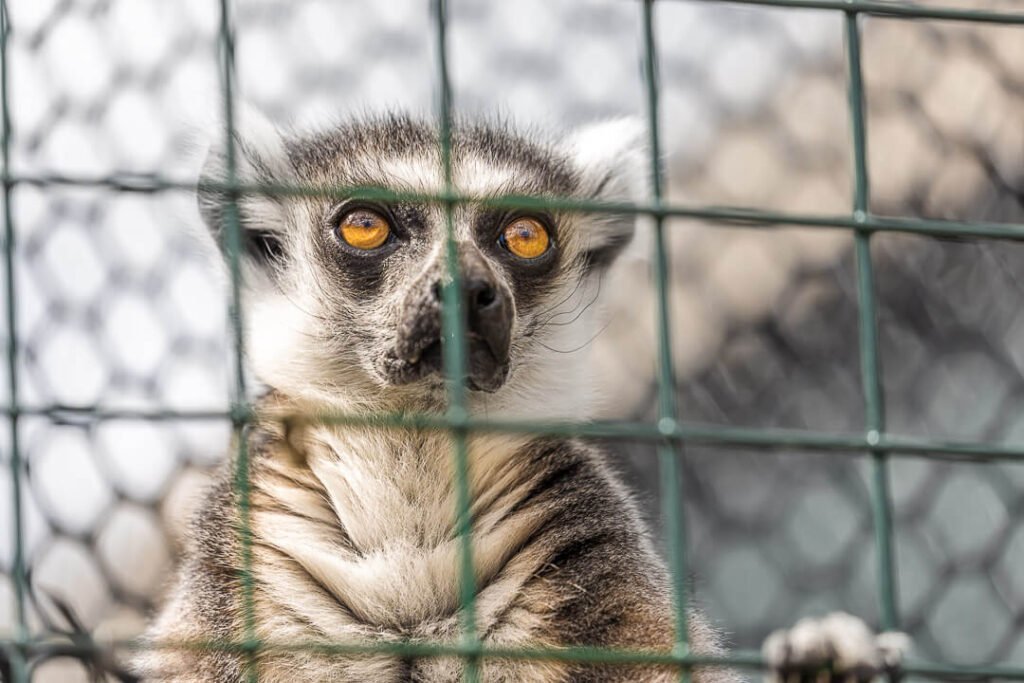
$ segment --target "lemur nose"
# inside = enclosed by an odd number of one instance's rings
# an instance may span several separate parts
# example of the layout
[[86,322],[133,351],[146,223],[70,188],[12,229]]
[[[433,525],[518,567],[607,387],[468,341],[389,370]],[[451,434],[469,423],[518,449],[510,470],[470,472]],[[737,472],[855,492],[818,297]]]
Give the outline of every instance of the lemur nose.
[[[484,279],[474,278],[463,283],[463,293],[468,312],[483,312],[499,303],[499,297],[498,292],[494,284]],[[432,285],[431,292],[436,302],[443,302],[443,286],[439,281]]]
[[495,306],[498,302],[498,297],[497,290],[491,282],[481,279],[471,279],[465,283],[464,287],[466,300],[470,311],[484,312],[487,309]]
[[[511,341],[515,315],[513,294],[479,256],[478,259],[464,259],[461,284],[461,308],[465,325],[464,350],[468,373],[467,386],[473,390],[495,391],[503,385],[509,371]],[[422,281],[411,290],[399,329],[399,339],[395,351],[412,380],[442,370],[441,351],[443,342],[445,285],[443,277],[436,276],[431,280]]]

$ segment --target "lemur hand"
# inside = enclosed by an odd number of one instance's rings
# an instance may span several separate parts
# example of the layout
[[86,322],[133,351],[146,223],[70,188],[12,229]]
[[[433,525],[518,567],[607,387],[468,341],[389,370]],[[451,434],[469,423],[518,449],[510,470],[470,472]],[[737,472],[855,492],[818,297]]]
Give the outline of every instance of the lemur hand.
[[804,618],[791,628],[775,631],[763,642],[762,653],[770,669],[765,680],[773,683],[800,683],[807,681],[837,683],[867,683],[880,675],[899,670],[903,655],[910,645],[910,639],[906,634],[895,632],[874,634],[861,619],[845,613],[837,612],[820,619]]

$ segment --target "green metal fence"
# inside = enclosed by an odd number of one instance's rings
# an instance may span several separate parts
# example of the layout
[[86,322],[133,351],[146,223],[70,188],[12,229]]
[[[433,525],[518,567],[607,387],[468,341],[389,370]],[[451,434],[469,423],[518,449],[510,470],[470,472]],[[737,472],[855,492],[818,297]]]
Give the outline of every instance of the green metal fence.
[[[644,80],[647,98],[651,192],[648,202],[631,204],[513,198],[486,199],[461,196],[451,184],[451,97],[448,72],[445,0],[431,3],[436,43],[437,106],[445,184],[443,193],[415,198],[443,203],[447,207],[448,247],[451,281],[444,291],[444,361],[449,382],[449,407],[445,415],[383,415],[372,417],[330,414],[293,416],[303,420],[449,431],[453,437],[457,493],[457,523],[462,545],[462,639],[457,644],[332,644],[259,641],[255,635],[248,504],[249,462],[242,430],[252,417],[243,370],[243,329],[240,290],[238,197],[246,193],[352,197],[352,187],[255,186],[241,183],[236,173],[235,126],[235,53],[230,1],[220,0],[220,64],[227,157],[227,182],[209,184],[227,196],[225,236],[231,274],[229,311],[235,352],[231,411],[147,411],[58,406],[29,408],[19,404],[15,228],[11,194],[17,185],[98,187],[127,192],[193,191],[192,182],[160,177],[82,177],[14,174],[10,164],[11,132],[7,45],[11,29],[6,0],[0,0],[0,115],[3,125],[4,279],[8,333],[7,363],[11,441],[13,569],[17,627],[13,637],[0,642],[14,681],[29,681],[32,661],[41,656],[61,654],[92,656],[99,646],[87,639],[60,642],[48,636],[29,635],[20,476],[19,420],[27,415],[53,418],[84,413],[96,420],[204,420],[231,419],[237,438],[235,483],[239,497],[244,565],[240,570],[246,618],[242,640],[235,642],[147,643],[127,641],[104,646],[124,650],[141,647],[218,648],[248,655],[248,680],[259,680],[256,652],[305,649],[338,656],[377,652],[411,657],[458,656],[467,660],[466,680],[477,680],[479,662],[486,657],[542,659],[598,663],[672,665],[684,680],[692,666],[711,663],[757,668],[763,665],[757,652],[737,652],[721,659],[690,654],[687,643],[686,522],[677,484],[680,450],[687,445],[851,452],[869,457],[872,465],[872,503],[878,566],[878,599],[884,628],[900,629],[888,483],[888,459],[893,456],[966,458],[975,461],[1024,459],[1024,445],[998,445],[979,442],[942,442],[889,435],[884,424],[870,241],[874,233],[887,231],[930,235],[1023,239],[1024,225],[927,220],[875,216],[870,210],[859,18],[864,15],[1016,25],[1024,25],[1024,14],[921,6],[873,0],[708,0],[704,1],[836,11],[844,17],[854,187],[852,208],[846,215],[811,215],[717,207],[668,205],[663,200],[659,112],[658,53],[654,38],[656,0],[635,0],[642,19]],[[482,645],[475,626],[472,538],[470,534],[467,436],[475,430],[650,441],[657,444],[664,488],[662,494],[676,617],[675,646],[671,653],[656,654],[584,648],[517,650]],[[530,423],[469,417],[463,380],[467,361],[450,210],[461,202],[481,202],[497,206],[546,207],[588,213],[608,212],[651,216],[654,223],[654,283],[657,293],[658,364],[658,420],[654,423]],[[669,322],[668,280],[670,271],[663,223],[672,216],[699,219],[723,225],[803,226],[854,232],[860,331],[859,348],[866,421],[859,434],[705,426],[681,422],[677,407]],[[998,678],[1024,680],[1024,668],[970,668],[911,661],[905,668],[908,674],[937,678]],[[399,198],[395,193],[373,193],[377,199]]]

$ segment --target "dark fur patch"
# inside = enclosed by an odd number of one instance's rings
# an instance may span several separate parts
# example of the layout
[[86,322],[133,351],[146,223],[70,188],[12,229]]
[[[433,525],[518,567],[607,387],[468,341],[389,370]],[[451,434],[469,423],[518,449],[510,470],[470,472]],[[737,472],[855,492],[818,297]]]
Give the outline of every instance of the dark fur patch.
[[[551,292],[558,284],[553,276],[562,261],[558,246],[558,219],[546,213],[515,211],[479,208],[471,216],[474,234],[479,248],[492,259],[501,265],[515,296],[518,311],[528,311],[533,304]],[[503,229],[514,220],[525,216],[536,218],[547,228],[552,245],[548,253],[532,261],[517,258],[500,245],[499,237]]]
[[[426,208],[422,205],[408,202],[385,203],[353,201],[342,203],[332,208],[323,207],[322,232],[324,238],[316,240],[318,258],[324,266],[323,274],[334,279],[334,287],[354,296],[349,297],[357,303],[369,301],[382,290],[390,259],[399,251],[402,259],[416,258],[416,254],[422,254],[433,244],[427,224]],[[377,249],[363,252],[345,244],[336,231],[338,224],[346,214],[361,208],[367,208],[386,217],[391,230],[388,243]]]
[[[325,133],[290,140],[286,143],[290,159],[302,178],[324,180],[340,185],[359,185],[392,187],[393,179],[380,176],[377,167],[382,158],[396,159],[434,155],[440,160],[441,139],[435,122],[398,114],[372,118],[339,126]],[[454,167],[470,158],[481,158],[496,166],[516,169],[515,184],[501,189],[508,194],[569,197],[575,194],[579,179],[567,160],[546,146],[510,131],[507,127],[475,123],[465,124],[455,120],[451,132],[451,160]]]
[[[633,236],[633,230],[631,226],[615,232],[613,236],[602,246],[588,251],[583,254],[584,272],[607,269],[629,244]],[[601,220],[633,221],[633,217],[606,217]]]

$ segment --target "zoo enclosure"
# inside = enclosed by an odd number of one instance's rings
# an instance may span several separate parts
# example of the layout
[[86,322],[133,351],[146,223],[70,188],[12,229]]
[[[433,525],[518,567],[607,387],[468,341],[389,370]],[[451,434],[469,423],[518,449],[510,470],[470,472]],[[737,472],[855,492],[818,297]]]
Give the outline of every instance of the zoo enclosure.
[[[659,297],[659,420],[654,424],[517,424],[469,419],[463,410],[464,398],[458,384],[453,384],[452,409],[445,419],[382,417],[381,421],[396,428],[427,426],[452,430],[458,444],[459,488],[465,496],[465,435],[472,430],[521,431],[621,439],[643,439],[659,443],[665,482],[675,482],[678,451],[684,444],[868,452],[874,467],[874,508],[880,569],[879,598],[885,627],[898,627],[886,472],[888,455],[903,454],[1014,459],[1024,455],[1022,448],[983,443],[951,443],[903,438],[887,433],[883,423],[869,236],[890,231],[942,236],[965,236],[1019,239],[1022,233],[1019,225],[882,218],[868,211],[868,181],[858,15],[873,14],[913,19],[942,19],[1013,24],[1024,23],[1021,14],[925,8],[874,2],[812,2],[769,0],[740,3],[833,10],[844,14],[846,38],[855,187],[853,208],[849,215],[812,215],[682,206],[664,202],[660,164],[652,163],[653,195],[651,203],[613,206],[576,202],[529,202],[530,206],[550,206],[584,212],[617,211],[650,215],[657,225],[654,260]],[[668,268],[661,223],[674,216],[724,223],[797,225],[848,230],[855,232],[861,327],[861,350],[866,426],[860,435],[705,427],[677,420],[666,286]],[[225,415],[160,411],[146,412],[59,406],[27,408],[18,403],[15,263],[13,254],[15,233],[10,197],[15,186],[91,185],[132,192],[188,191],[190,183],[158,178],[94,178],[21,176],[9,172],[9,116],[6,72],[3,93],[7,291],[8,295],[10,414],[12,426],[11,460],[15,526],[14,576],[21,633],[7,644],[15,663],[48,651],[54,644],[28,638],[24,609],[25,575],[21,540],[20,463],[17,426],[20,417],[36,415],[59,418],[82,410],[97,419],[214,419]],[[481,648],[473,634],[471,617],[466,620],[467,641],[457,646],[408,645],[386,650],[409,655],[456,654],[473,661],[491,655],[678,664],[682,668],[704,660],[686,654],[685,639],[680,637],[674,655],[658,656],[578,650],[551,652],[498,652]],[[655,2],[642,3],[645,69],[652,159],[660,159],[657,62],[653,33]],[[680,626],[685,623],[683,570],[686,564],[683,524],[677,486],[669,485],[664,493]],[[234,46],[227,3],[222,3],[221,30],[226,138],[232,145]],[[447,141],[450,101],[445,45],[445,6],[435,4],[438,52],[439,114],[442,141]],[[1024,672],[1016,669],[971,670],[916,664],[908,671],[923,675],[994,675],[1022,679]],[[445,355],[449,368],[460,368],[463,363],[458,311],[449,305],[445,323],[452,341]],[[232,194],[254,192],[344,194],[344,188],[247,187],[233,182],[217,188]],[[250,417],[240,364],[235,368],[234,405],[228,416],[239,430]],[[233,324],[239,353],[242,340],[237,288],[237,263],[233,261]],[[250,650],[258,646],[292,647],[296,644],[262,644],[250,641],[209,645]],[[245,452],[239,452],[239,491],[246,493]],[[449,192],[432,199],[452,205],[466,199]],[[466,614],[472,615],[472,585],[464,581]],[[742,653],[728,661],[756,666],[757,657]],[[230,248],[237,247],[237,216],[229,228]],[[459,514],[465,532],[468,500],[462,499]],[[468,568],[472,541],[467,534],[463,570]],[[348,416],[318,416],[343,423],[360,421]],[[366,649],[339,645],[334,651],[340,654]],[[458,305],[457,293],[449,289],[446,301]],[[506,200],[504,204],[524,205],[522,201]]]

